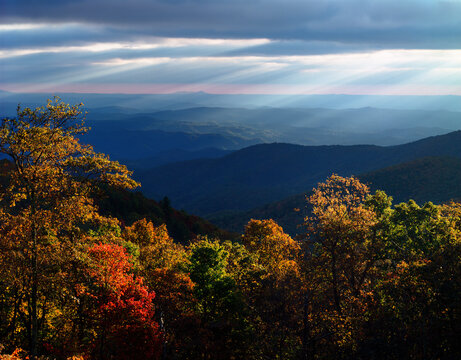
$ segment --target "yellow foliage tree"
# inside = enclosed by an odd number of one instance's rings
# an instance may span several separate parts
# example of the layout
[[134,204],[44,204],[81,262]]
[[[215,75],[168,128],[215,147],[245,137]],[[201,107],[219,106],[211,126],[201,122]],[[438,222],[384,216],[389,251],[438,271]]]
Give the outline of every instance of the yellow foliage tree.
[[372,296],[370,289],[376,262],[381,259],[383,243],[377,231],[378,215],[366,202],[370,194],[368,186],[353,177],[347,178],[333,175],[320,184],[307,199],[312,208],[311,216],[306,217],[304,224],[307,228],[305,269],[311,302],[315,303],[314,310],[315,315],[310,319],[317,330],[327,328],[316,336],[327,336],[337,339],[338,344],[353,345],[350,329],[355,319],[365,319],[366,303],[368,298]]
[[300,247],[299,243],[294,240],[287,234],[283,230],[273,219],[265,220],[257,220],[251,219],[245,228],[245,231],[242,237],[243,243],[248,250],[257,254],[259,264],[268,268],[271,273],[287,272],[287,270],[296,268],[296,260],[299,255]]
[[138,245],[140,249],[140,258],[141,266],[147,271],[158,268],[172,268],[184,259],[185,255],[185,251],[180,244],[176,244],[169,234],[165,224],[155,227],[152,222],[142,219],[137,221],[131,226],[125,228],[122,235],[124,239]]
[[256,272],[252,282],[247,281],[251,286],[244,288],[246,298],[252,310],[252,321],[257,329],[259,341],[254,340],[254,351],[259,352],[268,358],[290,358],[296,356],[301,340],[302,319],[304,287],[302,275],[300,271],[299,261],[301,248],[298,242],[293,239],[273,220],[256,220],[252,219],[246,226],[241,240],[250,253],[255,255],[256,261],[262,271]]
[[78,136],[87,131],[83,123],[82,104],[71,106],[57,98],[48,101],[47,105],[34,109],[18,107],[16,117],[2,119],[0,127],[0,152],[7,156],[13,165],[11,171],[7,174],[8,184],[1,196],[0,222],[1,245],[5,250],[2,254],[4,262],[18,265],[17,270],[9,266],[11,284],[16,286],[24,300],[24,305],[20,309],[25,322],[31,357],[35,357],[38,349],[39,327],[46,323],[49,307],[47,291],[52,291],[68,255],[72,253],[79,234],[78,225],[93,218],[97,212],[90,197],[98,182],[126,188],[133,188],[139,184],[130,178],[130,173],[125,166],[110,160],[107,156],[95,152],[91,146],[80,144]]

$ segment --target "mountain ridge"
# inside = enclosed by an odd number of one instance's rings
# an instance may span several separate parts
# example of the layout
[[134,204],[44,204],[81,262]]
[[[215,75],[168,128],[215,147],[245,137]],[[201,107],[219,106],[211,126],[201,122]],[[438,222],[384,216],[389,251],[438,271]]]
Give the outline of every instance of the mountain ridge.
[[461,158],[461,131],[457,131],[444,135],[435,136],[402,145],[384,147],[373,145],[364,145],[344,146],[340,145],[316,146],[307,146],[277,143],[253,145],[217,159],[194,160],[165,165],[138,173],[138,178],[143,184],[143,191],[155,198],[169,196],[176,206],[203,216],[225,210],[246,210],[308,190],[334,172],[344,176],[363,173],[422,157],[433,156],[450,156]]
[[[461,197],[461,159],[453,157],[424,157],[365,173],[355,175],[359,180],[369,186],[372,193],[378,190],[382,190],[392,197],[394,203],[406,202],[411,199],[415,200],[418,204],[423,204],[429,201],[438,204],[454,201],[459,201]],[[306,195],[311,192],[307,188],[306,191],[275,202],[266,204],[244,212],[223,212],[207,217],[211,222],[230,231],[241,231],[250,218],[259,219],[265,219],[272,218],[289,233],[294,236],[304,231],[299,226],[308,214]]]

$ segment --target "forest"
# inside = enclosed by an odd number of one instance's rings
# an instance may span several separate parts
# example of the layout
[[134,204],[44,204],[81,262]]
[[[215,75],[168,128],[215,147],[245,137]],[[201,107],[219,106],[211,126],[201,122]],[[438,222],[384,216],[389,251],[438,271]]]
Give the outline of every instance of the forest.
[[80,141],[81,135],[86,133],[82,104],[69,105],[56,98],[36,109],[18,107],[16,116],[2,119],[0,127],[0,151],[5,159],[0,170],[0,355],[0,359],[101,359],[223,359],[459,359],[461,354],[461,204],[453,202],[440,205],[411,201],[395,204],[391,196],[379,190],[373,193],[367,185],[354,177],[343,177],[333,174],[317,185],[304,202],[310,210],[299,227],[301,235],[293,239],[274,220],[250,220],[237,238],[224,232],[196,233],[182,231],[190,238],[176,241],[167,226],[151,219],[120,219],[98,208],[107,191],[131,190],[140,186],[126,167]]

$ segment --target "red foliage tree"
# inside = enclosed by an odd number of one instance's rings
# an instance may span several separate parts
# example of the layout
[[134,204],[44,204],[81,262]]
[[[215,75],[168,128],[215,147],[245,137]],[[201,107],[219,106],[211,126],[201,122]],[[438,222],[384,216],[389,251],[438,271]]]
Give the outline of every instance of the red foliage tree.
[[162,336],[157,323],[154,319],[154,306],[153,301],[156,293],[149,291],[147,287],[143,285],[143,279],[139,277],[135,278],[129,271],[132,267],[129,256],[123,247],[112,244],[99,244],[91,247],[88,251],[90,265],[87,271],[90,278],[90,285],[84,290],[91,303],[91,316],[93,320],[93,328],[97,335],[92,344],[92,358],[107,359],[158,359],[161,351]]

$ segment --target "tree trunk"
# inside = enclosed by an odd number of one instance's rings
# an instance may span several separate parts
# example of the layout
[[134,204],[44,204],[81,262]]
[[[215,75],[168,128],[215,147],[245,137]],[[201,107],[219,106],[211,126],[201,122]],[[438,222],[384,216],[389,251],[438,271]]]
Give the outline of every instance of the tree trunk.
[[309,308],[309,291],[306,291],[306,293],[304,297],[303,314],[303,336],[302,340],[303,344],[303,353],[301,359],[304,360],[308,360],[313,358],[313,354],[311,354],[310,347],[310,330],[308,318]]
[[337,269],[336,268],[336,256],[335,249],[333,249],[332,252],[332,262],[331,266],[333,287],[333,292],[335,307],[338,313],[341,315],[342,311],[341,310],[340,299],[338,289]]
[[[38,286],[38,279],[37,238],[37,232],[36,228],[35,219],[33,219],[32,230],[32,270],[32,277],[31,300],[31,336],[30,351],[31,359],[33,360],[37,357],[38,337],[38,327],[37,308]],[[32,211],[32,216],[34,216],[35,210]]]

